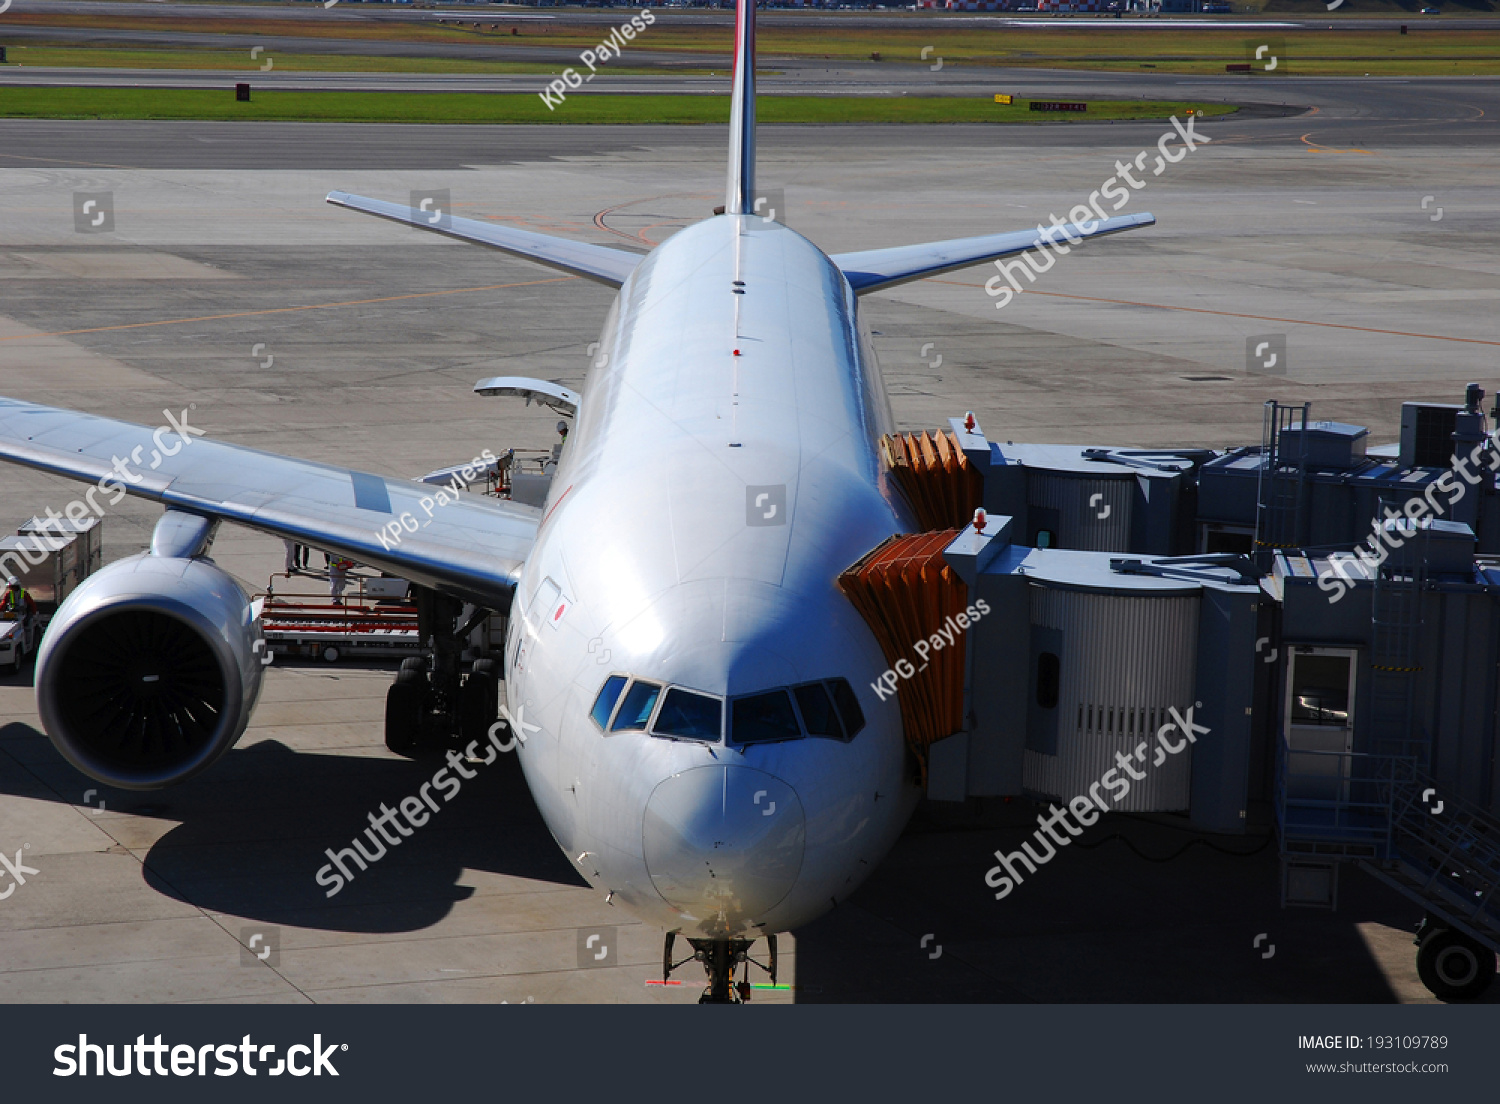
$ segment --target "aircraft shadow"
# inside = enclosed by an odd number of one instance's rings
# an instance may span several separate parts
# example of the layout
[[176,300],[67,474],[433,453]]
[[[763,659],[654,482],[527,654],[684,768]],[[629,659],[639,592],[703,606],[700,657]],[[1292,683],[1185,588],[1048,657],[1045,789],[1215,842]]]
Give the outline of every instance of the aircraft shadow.
[[[482,891],[497,884],[483,874],[572,886],[586,886],[562,855],[538,813],[514,755],[501,754],[491,766],[469,765],[474,774],[447,803],[440,789],[430,790],[441,809],[382,856],[364,833],[371,815],[415,796],[444,763],[442,759],[414,761],[293,750],[272,739],[232,750],[196,779],[161,791],[135,792],[102,787],[67,764],[40,732],[15,722],[0,729],[0,742],[27,767],[16,786],[0,785],[0,791],[76,804],[104,801],[98,825],[143,857],[145,882],[158,892],[194,906],[269,923],[348,932],[400,932],[426,928],[445,918],[455,902],[473,896],[477,887],[463,884],[466,869]],[[325,851],[347,849],[357,834],[377,860],[364,871],[345,859],[353,878],[333,896],[314,877],[330,860]],[[158,838],[117,814],[179,822]]]

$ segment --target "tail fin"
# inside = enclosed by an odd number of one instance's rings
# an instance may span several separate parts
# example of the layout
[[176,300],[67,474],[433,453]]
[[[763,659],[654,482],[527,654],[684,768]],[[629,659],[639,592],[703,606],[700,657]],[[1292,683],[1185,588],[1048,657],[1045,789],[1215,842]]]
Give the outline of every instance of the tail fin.
[[736,0],[736,30],[727,189],[725,211],[729,214],[753,214],[755,194],[755,0]]

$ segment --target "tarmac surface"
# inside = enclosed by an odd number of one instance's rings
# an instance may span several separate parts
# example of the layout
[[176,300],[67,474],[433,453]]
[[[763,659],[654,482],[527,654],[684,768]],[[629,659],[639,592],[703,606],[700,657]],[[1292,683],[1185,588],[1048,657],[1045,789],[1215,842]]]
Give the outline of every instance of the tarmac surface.
[[[213,437],[395,475],[422,473],[493,448],[550,446],[555,415],[471,394],[473,381],[502,371],[579,384],[611,293],[543,268],[325,206],[332,189],[405,200],[412,190],[449,188],[459,214],[643,250],[723,201],[723,128],[451,127],[0,121],[0,125],[0,394],[155,424],[183,408]],[[1123,210],[1154,212],[1157,226],[1095,243],[1061,260],[1002,311],[983,288],[993,268],[960,272],[868,297],[863,304],[903,427],[932,430],[972,409],[992,440],[1224,446],[1259,441],[1263,400],[1312,401],[1314,416],[1370,425],[1374,442],[1394,440],[1403,399],[1457,401],[1467,380],[1498,386],[1495,81],[1356,90],[1331,80],[1317,115],[1212,120],[1200,129],[1213,140],[1152,176]],[[389,669],[276,663],[246,737],[214,768],[187,785],[147,795],[104,790],[69,768],[40,733],[27,671],[0,682],[0,849],[41,871],[0,904],[0,1001],[485,1001],[692,1002],[698,986],[658,987],[662,934],[634,923],[572,877],[508,759],[468,786],[446,815],[330,901],[312,875],[380,806],[415,791],[432,769],[386,753],[380,726]],[[1172,818],[1114,817],[1001,903],[982,882],[996,848],[1015,849],[1038,810],[1020,801],[927,807],[866,886],[822,920],[781,940],[784,991],[757,993],[756,1001],[1422,1001],[1409,933],[1419,911],[1359,873],[1345,875],[1338,912],[1281,911],[1265,807],[1253,808],[1249,835],[1196,840]],[[1031,127],[765,127],[759,139],[762,187],[784,189],[787,223],[830,252],[1032,226],[1084,199],[1169,128],[1162,123]],[[17,469],[0,484],[0,529],[74,498],[78,485]],[[280,543],[226,527],[214,556],[253,588],[282,566]],[[144,548],[158,511],[129,500],[105,519],[105,560]],[[1287,335],[1285,375],[1257,370],[1246,349],[1266,333]],[[78,192],[111,196],[113,231],[78,229]],[[578,947],[594,928],[614,928],[618,960],[590,967]],[[278,937],[274,961],[240,953],[252,934]]]

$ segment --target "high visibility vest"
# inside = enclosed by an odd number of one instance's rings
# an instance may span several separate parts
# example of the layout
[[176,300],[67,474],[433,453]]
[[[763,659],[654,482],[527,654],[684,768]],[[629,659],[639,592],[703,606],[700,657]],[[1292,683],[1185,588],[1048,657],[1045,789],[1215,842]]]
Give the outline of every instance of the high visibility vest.
[[24,612],[27,604],[27,595],[23,588],[7,588],[3,596],[0,600],[0,612],[9,613]]

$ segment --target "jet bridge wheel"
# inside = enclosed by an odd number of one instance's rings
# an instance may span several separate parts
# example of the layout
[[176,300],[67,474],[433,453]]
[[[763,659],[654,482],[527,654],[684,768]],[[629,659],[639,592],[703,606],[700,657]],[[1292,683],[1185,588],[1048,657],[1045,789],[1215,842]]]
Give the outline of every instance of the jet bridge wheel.
[[418,754],[428,686],[425,675],[419,670],[403,667],[387,692],[385,715],[385,744],[393,753],[414,759]]
[[1471,1000],[1483,994],[1494,980],[1496,973],[1496,956],[1489,948],[1461,932],[1451,928],[1437,927],[1421,938],[1417,955],[1418,973],[1425,986],[1435,995],[1445,1001]]

